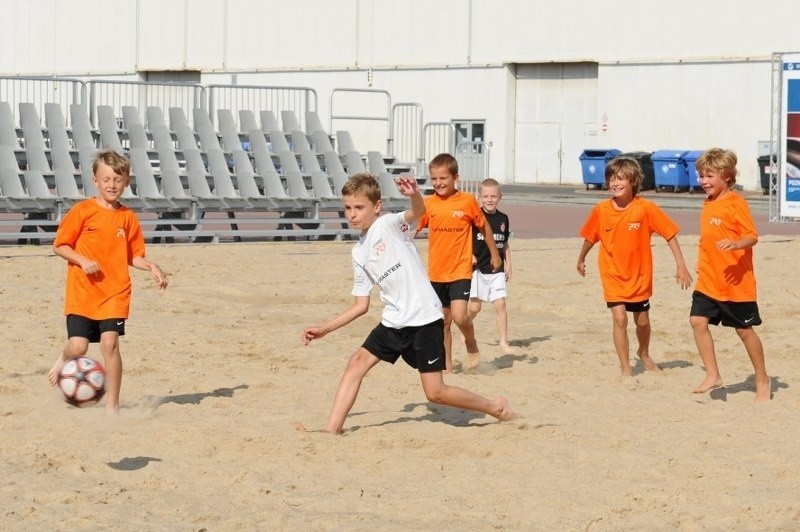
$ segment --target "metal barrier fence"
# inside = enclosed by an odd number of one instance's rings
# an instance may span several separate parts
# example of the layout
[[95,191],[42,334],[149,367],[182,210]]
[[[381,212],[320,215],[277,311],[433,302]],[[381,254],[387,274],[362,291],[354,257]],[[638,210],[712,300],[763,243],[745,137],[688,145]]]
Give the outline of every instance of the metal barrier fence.
[[[388,91],[375,89],[361,89],[337,88],[332,91],[330,97],[330,128],[329,132],[332,134],[336,131],[334,127],[334,121],[354,121],[358,122],[371,121],[386,122],[386,149],[384,155],[393,156],[394,148],[394,140],[392,137],[392,110],[391,97]],[[366,95],[379,96],[385,100],[385,107],[381,104],[381,110],[373,114],[351,114],[350,110],[354,106],[352,101],[343,101],[337,98],[337,96],[343,96]],[[365,105],[359,105],[359,109],[366,109],[375,106]],[[340,107],[345,107],[345,111],[340,111]],[[338,114],[341,112],[345,114]]]
[[455,151],[455,140],[456,136],[455,125],[450,122],[431,122],[424,125],[421,142],[422,157],[420,161],[419,175],[429,178],[428,163],[432,158],[441,153],[448,153],[453,154]]
[[251,110],[258,121],[261,111],[293,111],[305,131],[306,112],[316,112],[318,100],[316,91],[308,87],[257,86],[239,85],[208,85],[207,89],[208,97],[208,107],[212,123],[217,127],[217,110],[222,109],[230,110],[239,125],[239,110]]
[[65,111],[65,117],[70,104],[84,104],[86,100],[86,86],[84,81],[72,78],[42,77],[0,77],[0,101],[8,102],[12,110],[12,114],[16,117],[17,105],[22,102],[33,103],[36,107],[40,117],[44,117],[44,104],[49,103],[58,103]]
[[115,110],[116,116],[121,116],[121,107],[126,106],[134,106],[142,112],[148,107],[159,107],[166,112],[170,107],[182,108],[189,122],[192,123],[192,108],[206,108],[206,88],[201,85],[189,83],[173,83],[91,80],[86,83],[89,94],[89,117],[93,126],[97,127],[97,114],[96,109],[98,105],[109,105]]
[[462,141],[456,146],[455,155],[459,165],[459,189],[477,196],[480,182],[489,176],[489,147],[487,143],[482,141]]
[[420,163],[422,159],[422,151],[421,144],[423,124],[423,109],[420,103],[396,103],[392,108],[392,117],[391,124],[392,132],[391,136],[394,140],[394,151],[393,155],[398,163],[413,167],[420,176]]

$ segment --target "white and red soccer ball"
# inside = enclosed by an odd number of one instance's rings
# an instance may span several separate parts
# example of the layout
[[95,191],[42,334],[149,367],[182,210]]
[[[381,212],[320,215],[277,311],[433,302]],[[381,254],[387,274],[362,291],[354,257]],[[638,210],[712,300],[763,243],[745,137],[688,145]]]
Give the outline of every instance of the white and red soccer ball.
[[105,372],[103,366],[98,362],[86,356],[80,356],[67,361],[60,370],[58,377],[58,387],[63,394],[66,402],[77,407],[89,406],[98,402],[103,396],[105,392]]

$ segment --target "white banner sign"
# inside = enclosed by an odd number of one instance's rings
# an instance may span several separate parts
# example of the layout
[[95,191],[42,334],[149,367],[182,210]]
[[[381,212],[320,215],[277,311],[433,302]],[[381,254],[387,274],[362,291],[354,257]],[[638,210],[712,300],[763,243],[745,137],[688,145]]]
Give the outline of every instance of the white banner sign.
[[782,58],[782,109],[783,125],[781,133],[781,144],[784,148],[782,155],[781,166],[784,170],[783,175],[777,177],[783,182],[779,185],[780,195],[780,215],[784,217],[800,217],[800,54],[784,54]]

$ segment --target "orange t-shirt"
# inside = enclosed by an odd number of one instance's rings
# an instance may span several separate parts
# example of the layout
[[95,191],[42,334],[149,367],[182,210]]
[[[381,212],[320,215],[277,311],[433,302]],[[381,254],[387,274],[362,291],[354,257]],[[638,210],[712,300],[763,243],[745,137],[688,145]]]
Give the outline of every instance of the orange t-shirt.
[[472,280],[472,226],[483,227],[485,220],[481,209],[474,196],[456,190],[454,195],[444,199],[435,194],[425,198],[426,213],[420,218],[418,229],[429,228],[428,273],[431,282],[451,282],[461,280]]
[[101,271],[98,275],[87,276],[78,264],[68,263],[64,315],[74,314],[95,320],[128,317],[132,289],[129,267],[134,257],[145,257],[145,245],[140,225],[133,211],[124,206],[117,209],[105,209],[92,198],[76,203],[60,223],[54,243],[56,247],[64,245],[70,246],[78,253],[98,263]]
[[598,266],[605,297],[606,302],[641,302],[652,297],[653,265],[651,246],[651,235],[656,232],[666,240],[672,239],[679,232],[679,227],[654,202],[636,196],[625,210],[617,210],[610,199],[597,204],[591,212],[580,232],[580,236],[593,244],[599,241],[601,245],[598,255]]
[[734,191],[730,191],[715,200],[705,200],[700,218],[700,236],[698,254],[696,290],[718,301],[745,302],[756,301],[756,284],[754,272],[752,248],[741,250],[723,251],[716,249],[716,243],[723,239],[737,240],[746,236],[758,239],[758,234],[751,215],[748,203]]

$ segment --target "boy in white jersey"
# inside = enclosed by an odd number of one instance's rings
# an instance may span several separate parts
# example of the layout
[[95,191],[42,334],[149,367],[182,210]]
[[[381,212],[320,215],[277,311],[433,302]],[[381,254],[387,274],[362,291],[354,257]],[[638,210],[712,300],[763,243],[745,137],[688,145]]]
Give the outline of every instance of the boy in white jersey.
[[351,322],[368,311],[372,287],[378,285],[384,306],[381,322],[372,331],[363,344],[350,358],[337,390],[325,431],[337,434],[342,433],[345,420],[355,401],[364,375],[382,360],[393,364],[400,357],[419,372],[426,397],[431,402],[484,413],[503,421],[517,417],[506,398],[501,396],[491,400],[461,388],[444,384],[442,373],[445,367],[443,316],[441,304],[430,283],[413,241],[415,232],[413,226],[425,212],[425,205],[414,178],[401,177],[396,180],[399,191],[411,199],[411,208],[403,212],[380,216],[382,207],[381,192],[377,180],[369,174],[361,173],[351,177],[343,187],[342,192],[346,215],[351,226],[362,231],[359,241],[352,250],[354,277],[352,293],[356,299],[347,309],[324,325],[307,327],[300,338],[305,345]]

